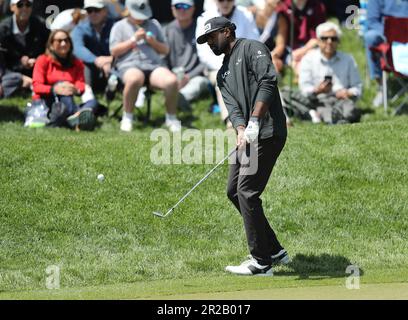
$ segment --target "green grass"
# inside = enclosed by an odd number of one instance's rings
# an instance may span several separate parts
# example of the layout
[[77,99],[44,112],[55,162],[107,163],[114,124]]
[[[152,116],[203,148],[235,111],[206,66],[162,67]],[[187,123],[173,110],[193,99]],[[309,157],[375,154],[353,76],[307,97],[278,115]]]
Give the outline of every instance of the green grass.
[[[153,111],[154,127],[138,125],[132,134],[120,134],[118,120],[104,118],[96,132],[74,132],[64,129],[26,129],[22,127],[24,98],[0,100],[0,298],[152,298],[176,294],[201,293],[326,285],[344,285],[346,266],[356,263],[361,269],[363,283],[406,282],[408,214],[408,126],[407,117],[394,118],[384,115],[382,110],[372,110],[369,106],[361,124],[328,126],[297,122],[289,132],[289,138],[263,197],[265,212],[283,244],[290,252],[294,262],[289,266],[277,268],[271,281],[227,276],[223,271],[226,264],[241,262],[247,253],[241,218],[228,201],[225,192],[227,169],[226,164],[185,200],[174,214],[165,220],[152,216],[153,211],[166,211],[214,165],[153,165],[149,154],[154,143],[149,138],[153,129],[160,127],[164,116],[162,95],[156,94],[154,98]],[[209,128],[223,128],[219,118],[207,112],[209,99],[195,104],[193,114],[182,114],[183,123],[202,130]],[[46,267],[57,264],[61,271],[61,291],[45,291]],[[107,179],[101,184],[96,178],[102,172]],[[369,101],[373,95],[369,89],[362,100]]]

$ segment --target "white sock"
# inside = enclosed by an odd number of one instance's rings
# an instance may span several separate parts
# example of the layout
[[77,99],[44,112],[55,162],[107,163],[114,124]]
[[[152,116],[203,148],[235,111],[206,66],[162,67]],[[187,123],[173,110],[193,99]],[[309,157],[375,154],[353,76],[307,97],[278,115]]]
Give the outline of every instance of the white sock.
[[166,120],[170,121],[177,120],[177,116],[174,114],[170,114],[166,113]]
[[122,118],[123,119],[130,120],[128,121],[133,121],[133,113],[124,112]]

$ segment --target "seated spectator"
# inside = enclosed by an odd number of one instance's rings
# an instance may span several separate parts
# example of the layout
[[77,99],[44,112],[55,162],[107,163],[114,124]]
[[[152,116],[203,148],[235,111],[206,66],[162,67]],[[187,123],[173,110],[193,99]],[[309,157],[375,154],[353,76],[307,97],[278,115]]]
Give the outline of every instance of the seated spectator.
[[20,89],[30,89],[31,83],[32,83],[31,78],[26,77],[19,73],[13,72],[6,69],[5,62],[3,54],[6,50],[0,47],[0,98],[7,98],[20,91]]
[[72,8],[74,9],[69,9],[65,10],[58,14],[52,22],[50,28],[52,30],[56,30],[61,29],[66,31],[70,33],[79,23],[87,17],[87,13],[86,10],[82,10],[79,8]]
[[265,0],[265,5],[263,9],[257,11],[256,16],[257,25],[262,31],[262,33],[259,40],[267,45],[270,50],[274,65],[278,73],[282,72],[288,52],[287,50],[289,33],[289,23],[281,13],[276,10],[281,0]]
[[[182,96],[189,105],[184,107],[183,109],[189,108],[191,102],[201,96],[209,90],[209,81],[204,75],[205,65],[199,61],[195,40],[196,21],[194,18],[195,5],[193,0],[172,0],[172,12],[175,19],[165,29],[166,38],[170,49],[170,53],[167,57],[168,66],[177,74],[176,69],[182,70],[181,74],[184,75],[178,79],[178,86]],[[179,98],[179,106],[182,99]]]
[[[247,10],[244,7],[236,6],[234,0],[215,0],[216,5],[216,9],[212,9],[203,12],[203,13],[197,20],[196,37],[197,37],[204,33],[204,25],[206,21],[214,17],[223,16],[227,18],[236,25],[236,37],[258,40],[259,38],[259,32],[255,22],[254,16]],[[198,57],[205,64],[207,76],[215,87],[217,73],[222,65],[224,55],[215,56],[208,45],[197,46]],[[232,127],[228,119],[228,112],[223,101],[221,94],[218,88],[216,87],[217,100],[221,111],[221,117],[228,127]]]
[[95,90],[103,91],[106,86],[108,77],[111,69],[113,58],[110,53],[109,46],[109,42],[110,34],[115,20],[108,17],[108,11],[105,0],[85,0],[84,7],[88,14],[88,19],[82,22],[75,27],[72,33],[72,37],[75,50],[74,52],[75,56],[82,60],[85,65],[85,75],[86,83]]
[[110,46],[111,52],[117,61],[115,67],[120,78],[124,84],[123,97],[123,101],[124,111],[120,128],[122,131],[129,132],[133,130],[133,109],[140,89],[144,86],[148,86],[155,89],[164,90],[166,111],[166,125],[171,132],[181,131],[181,122],[177,119],[176,114],[178,95],[178,84],[176,75],[165,67],[161,55],[167,55],[169,52],[169,46],[165,43],[163,31],[158,21],[151,18],[152,14],[151,8],[147,0],[126,0],[126,6],[129,12],[129,17],[123,19],[115,24],[112,30],[110,38]]
[[[73,55],[73,50],[72,41],[68,33],[63,30],[56,30],[51,32],[46,47],[46,53],[38,58],[35,65],[33,75],[33,100],[43,99],[50,110],[50,120],[53,125],[58,126],[68,125],[78,130],[88,130],[94,128],[95,120],[94,111],[98,105],[97,100],[91,100],[81,106],[77,106],[74,100],[74,96],[79,96],[83,94],[85,90],[84,71],[84,66],[82,62]],[[55,102],[61,102],[59,109]]]
[[371,52],[370,48],[378,45],[386,40],[384,34],[384,16],[404,17],[408,17],[408,1],[392,0],[369,0],[367,8],[367,30],[364,35],[368,65],[371,79],[375,79],[378,85],[377,88],[377,93],[373,101],[373,105],[377,107],[383,104],[382,73],[379,58]]
[[294,8],[292,6],[292,0],[284,0],[281,7],[279,9],[285,17],[289,24],[291,20],[292,10],[293,8],[294,21],[294,39],[291,57],[291,64],[297,78],[299,71],[299,63],[309,50],[316,48],[318,44],[318,40],[316,38],[316,27],[326,21],[326,13],[324,5],[319,0],[293,0]]
[[[300,68],[299,87],[303,95],[308,96],[314,104],[314,108],[318,112],[311,112],[313,122],[319,122],[322,120],[327,123],[348,122],[359,121],[359,113],[353,102],[362,95],[362,84],[356,63],[354,59],[351,55],[338,51],[337,48],[342,34],[340,28],[335,24],[331,22],[327,22],[318,26],[316,31],[318,39],[319,49],[312,50],[303,58]],[[335,119],[334,114],[339,112],[342,113],[339,119]]]
[[19,74],[24,87],[30,87],[32,80],[32,71],[37,57],[44,52],[45,45],[49,34],[48,30],[38,17],[32,15],[32,10],[33,0],[12,0],[10,3],[10,8],[13,13],[11,17],[5,18],[0,24],[0,47],[4,49],[4,66],[6,70]]

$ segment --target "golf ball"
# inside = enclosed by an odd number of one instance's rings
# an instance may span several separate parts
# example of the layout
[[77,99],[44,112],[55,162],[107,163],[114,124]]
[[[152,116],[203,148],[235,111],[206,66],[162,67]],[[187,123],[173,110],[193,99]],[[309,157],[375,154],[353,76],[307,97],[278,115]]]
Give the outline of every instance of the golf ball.
[[105,178],[103,174],[99,174],[97,177],[97,178],[100,182],[104,181]]

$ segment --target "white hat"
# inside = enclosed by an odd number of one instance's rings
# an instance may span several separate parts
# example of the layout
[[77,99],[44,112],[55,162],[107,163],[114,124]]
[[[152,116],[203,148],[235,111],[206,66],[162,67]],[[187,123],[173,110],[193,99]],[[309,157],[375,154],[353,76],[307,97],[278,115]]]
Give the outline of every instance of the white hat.
[[126,0],[125,6],[127,7],[131,16],[131,17],[135,19],[146,20],[152,17],[152,11],[148,0]]
[[84,9],[91,8],[96,8],[101,9],[105,7],[106,5],[106,4],[105,0],[85,0],[84,3]]
[[[21,1],[23,0],[11,0],[10,4],[12,4],[10,5],[16,4]],[[33,0],[26,0],[28,1],[32,3],[33,3]]]

